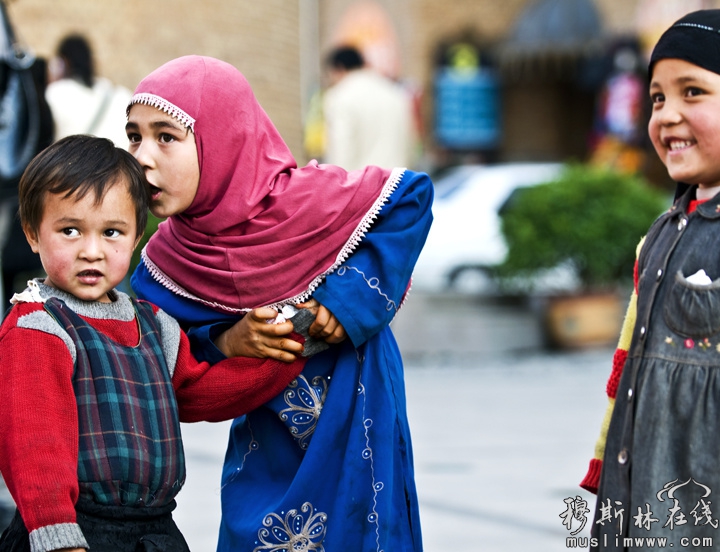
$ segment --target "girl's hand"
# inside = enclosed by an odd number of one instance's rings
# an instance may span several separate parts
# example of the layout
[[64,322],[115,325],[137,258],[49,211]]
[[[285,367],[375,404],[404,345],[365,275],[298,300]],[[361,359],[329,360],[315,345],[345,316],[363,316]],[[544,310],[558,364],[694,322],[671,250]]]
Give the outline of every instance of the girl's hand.
[[274,309],[268,308],[259,308],[251,311],[230,328],[221,334],[215,341],[215,345],[228,357],[239,356],[258,358],[270,358],[289,363],[294,361],[303,350],[303,345],[288,336],[293,329],[292,323],[288,321],[278,324],[270,324],[267,320],[276,318],[278,313]]
[[329,310],[313,298],[306,302],[298,304],[297,307],[309,309],[315,316],[315,320],[311,325],[308,331],[311,337],[324,340],[328,343],[333,344],[339,343],[347,338],[347,333],[336,317]]

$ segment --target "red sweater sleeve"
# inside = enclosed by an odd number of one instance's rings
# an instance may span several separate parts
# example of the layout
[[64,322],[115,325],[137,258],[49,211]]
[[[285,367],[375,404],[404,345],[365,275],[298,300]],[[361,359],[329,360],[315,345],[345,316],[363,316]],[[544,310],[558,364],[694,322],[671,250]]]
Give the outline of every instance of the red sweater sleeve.
[[[213,365],[203,362],[199,362],[191,355],[188,337],[181,331],[177,362],[173,376],[173,381],[180,414],[180,421],[185,422],[208,421],[213,422],[226,420],[241,416],[257,408],[279,394],[303,369],[306,359],[301,357],[289,364],[274,360],[243,357],[230,358]],[[297,334],[291,334],[293,338],[300,341],[302,337]]]
[[60,338],[42,331],[17,327],[18,316],[42,309],[42,304],[20,304],[11,311],[0,329],[0,379],[3,383],[3,398],[0,402],[0,469],[29,532],[42,527],[76,521],[75,503],[79,495],[77,475],[78,449],[78,427],[76,402],[72,384],[73,364],[71,354]]

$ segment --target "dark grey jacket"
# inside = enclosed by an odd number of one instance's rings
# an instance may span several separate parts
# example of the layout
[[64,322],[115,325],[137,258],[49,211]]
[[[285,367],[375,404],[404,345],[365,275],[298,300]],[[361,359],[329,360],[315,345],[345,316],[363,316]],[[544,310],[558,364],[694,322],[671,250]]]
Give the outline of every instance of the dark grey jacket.
[[[667,546],[685,547],[704,538],[712,539],[714,549],[720,549],[720,399],[720,195],[704,203],[688,215],[688,206],[695,193],[693,186],[678,199],[670,210],[658,218],[649,231],[639,257],[637,317],[627,361],[624,367],[609,428],[593,528],[598,550],[622,550],[639,544],[638,539],[667,538]],[[706,284],[691,283],[687,278],[702,269],[713,282]]]

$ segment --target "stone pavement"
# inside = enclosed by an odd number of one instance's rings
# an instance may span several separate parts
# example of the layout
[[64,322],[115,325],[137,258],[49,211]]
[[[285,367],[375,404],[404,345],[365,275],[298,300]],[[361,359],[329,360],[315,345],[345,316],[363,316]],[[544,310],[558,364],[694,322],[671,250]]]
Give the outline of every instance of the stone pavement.
[[[425,552],[558,552],[566,549],[567,531],[560,516],[566,507],[564,499],[580,496],[592,511],[595,498],[578,487],[588,464],[606,402],[604,390],[612,355],[612,348],[561,353],[543,351],[541,329],[531,309],[525,306],[493,304],[462,296],[412,296],[392,325],[406,360],[406,383],[409,416],[413,439]],[[220,473],[229,423],[217,424],[187,424],[183,426],[188,465],[188,482],[179,497],[175,517],[194,552],[214,551],[219,520],[219,489]],[[579,527],[579,521],[573,521],[572,531]],[[588,536],[587,528],[578,536]]]

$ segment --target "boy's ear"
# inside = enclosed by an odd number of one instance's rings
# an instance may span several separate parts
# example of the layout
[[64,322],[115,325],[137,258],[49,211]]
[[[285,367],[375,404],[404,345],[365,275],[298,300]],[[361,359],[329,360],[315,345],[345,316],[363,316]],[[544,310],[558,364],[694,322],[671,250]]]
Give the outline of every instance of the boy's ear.
[[31,248],[34,253],[39,253],[38,244],[37,233],[31,228],[27,225],[23,224],[22,228],[26,238]]

